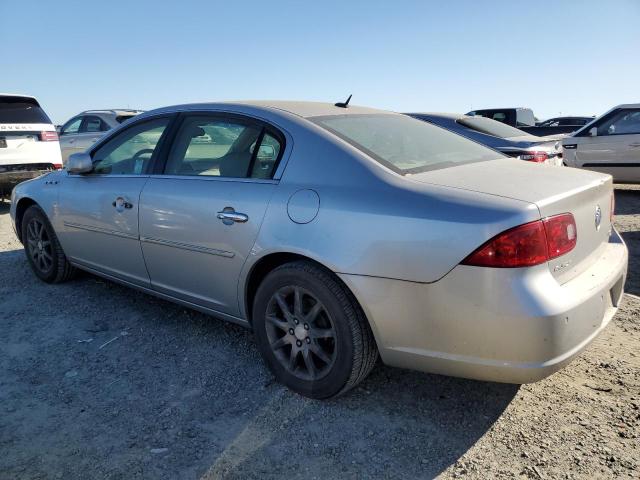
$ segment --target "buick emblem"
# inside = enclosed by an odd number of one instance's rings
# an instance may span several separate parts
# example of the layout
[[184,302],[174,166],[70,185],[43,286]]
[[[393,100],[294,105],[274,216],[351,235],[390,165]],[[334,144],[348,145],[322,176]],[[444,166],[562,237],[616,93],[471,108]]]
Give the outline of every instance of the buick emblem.
[[595,224],[596,230],[599,230],[601,223],[602,216],[601,207],[598,205],[596,205],[595,214]]

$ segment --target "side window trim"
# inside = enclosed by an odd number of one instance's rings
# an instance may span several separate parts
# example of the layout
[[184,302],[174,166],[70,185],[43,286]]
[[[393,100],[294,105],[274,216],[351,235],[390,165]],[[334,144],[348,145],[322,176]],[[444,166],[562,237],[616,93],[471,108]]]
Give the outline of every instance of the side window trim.
[[[202,110],[179,111],[170,126],[171,130],[163,141],[162,150],[158,158],[152,162],[152,168],[151,175],[165,178],[190,179],[221,181],[235,181],[265,183],[271,183],[278,182],[280,177],[280,168],[287,150],[287,137],[276,127],[264,120],[233,112]],[[248,173],[252,171],[260,144],[265,134],[269,134],[281,143],[281,147],[272,172],[272,177],[268,179],[252,178],[192,175],[175,175],[166,173],[168,158],[174,146],[176,138],[187,118],[192,116],[218,118],[222,120],[235,120],[245,124],[253,124],[263,127],[256,142],[256,147],[253,153]]]
[[125,128],[117,131],[115,134],[107,135],[88,152],[92,159],[92,162],[95,164],[94,156],[100,149],[114,139],[128,131],[142,124],[164,118],[168,118],[169,120],[157,144],[145,170],[139,174],[121,174],[89,173],[84,175],[102,176],[125,177],[134,175],[137,177],[153,175],[155,166],[158,162],[158,158],[162,158],[167,144],[167,140],[171,135],[175,134],[175,129],[176,119],[178,115],[174,112],[142,118],[138,121],[132,123]]

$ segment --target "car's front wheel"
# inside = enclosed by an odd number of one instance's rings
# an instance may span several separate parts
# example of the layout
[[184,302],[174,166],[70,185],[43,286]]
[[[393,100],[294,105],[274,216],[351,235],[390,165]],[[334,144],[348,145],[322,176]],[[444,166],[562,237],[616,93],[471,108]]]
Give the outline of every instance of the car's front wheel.
[[28,261],[35,274],[42,280],[48,283],[58,283],[70,279],[75,273],[75,268],[68,262],[56,235],[44,211],[38,205],[32,205],[26,210],[21,223],[21,235]]
[[321,399],[337,396],[351,389],[366,377],[373,367],[377,358],[377,350],[373,336],[366,319],[354,297],[332,273],[309,262],[302,261],[285,264],[271,271],[260,285],[255,298],[253,312],[253,325],[260,352],[278,381],[304,396]]

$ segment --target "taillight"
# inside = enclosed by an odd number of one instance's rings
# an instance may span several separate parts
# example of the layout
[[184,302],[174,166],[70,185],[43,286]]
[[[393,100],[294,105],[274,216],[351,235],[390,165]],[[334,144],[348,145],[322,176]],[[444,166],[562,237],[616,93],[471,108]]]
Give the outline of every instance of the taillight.
[[62,164],[54,163],[53,165],[54,169],[59,170],[60,170],[64,167],[63,166]]
[[57,132],[53,131],[41,131],[40,134],[40,141],[58,141],[59,139]]
[[496,236],[484,244],[460,263],[466,265],[499,268],[510,268],[535,266],[567,253],[575,247],[577,239],[576,225],[572,214],[566,213],[522,225],[508,230]]
[[526,152],[520,155],[520,159],[537,163],[541,163],[545,162],[548,158],[547,152],[537,151],[529,151],[531,152]]
[[545,229],[549,259],[556,258],[565,254],[572,250],[575,246],[577,241],[577,234],[575,221],[573,215],[568,213],[545,218],[543,222]]

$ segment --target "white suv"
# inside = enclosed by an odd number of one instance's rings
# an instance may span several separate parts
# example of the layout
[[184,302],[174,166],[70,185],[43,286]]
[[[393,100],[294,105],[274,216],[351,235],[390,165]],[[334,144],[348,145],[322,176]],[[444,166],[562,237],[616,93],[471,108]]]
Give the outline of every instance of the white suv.
[[615,182],[626,183],[640,183],[640,104],[626,104],[617,106],[591,122],[570,136],[562,140],[564,163],[568,166],[588,169],[611,174]]
[[8,198],[13,187],[22,181],[36,177],[48,171],[62,168],[62,160],[58,136],[54,126],[35,98],[28,96],[9,94],[0,94],[0,201],[4,198]]

